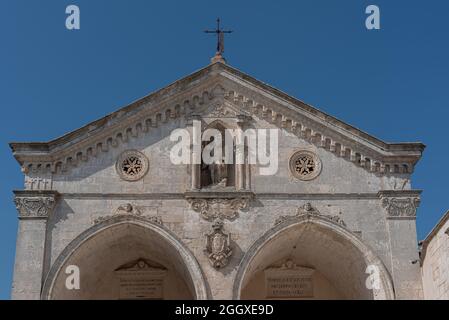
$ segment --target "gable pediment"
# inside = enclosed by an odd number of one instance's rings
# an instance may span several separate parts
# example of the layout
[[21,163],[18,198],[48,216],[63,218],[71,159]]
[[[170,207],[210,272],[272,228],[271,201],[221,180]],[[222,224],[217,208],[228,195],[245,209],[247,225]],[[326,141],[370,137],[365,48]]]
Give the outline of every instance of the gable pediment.
[[132,138],[136,138],[166,123],[182,117],[187,119],[198,116],[212,119],[226,118],[245,119],[257,117],[331,152],[370,171],[380,173],[411,173],[414,166],[421,156],[424,146],[420,143],[410,143],[392,144],[386,143],[359,130],[245,74],[222,63],[217,62],[199,71],[137,101],[101,119],[91,123],[58,139],[43,143],[14,143],[10,144],[16,158],[22,166],[23,170],[48,170],[56,172],[85,161],[101,152],[105,152]]

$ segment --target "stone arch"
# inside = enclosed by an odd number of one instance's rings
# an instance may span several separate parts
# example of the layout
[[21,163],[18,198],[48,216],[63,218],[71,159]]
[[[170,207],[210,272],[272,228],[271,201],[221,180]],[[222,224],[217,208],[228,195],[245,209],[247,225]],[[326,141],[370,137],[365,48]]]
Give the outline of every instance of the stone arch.
[[[271,264],[284,258],[288,247],[293,243],[295,250],[303,251],[296,254],[308,255],[307,260],[313,268],[320,270],[343,294],[343,299],[364,299],[387,300],[395,299],[394,287],[391,276],[380,258],[356,235],[342,225],[326,216],[306,214],[295,217],[291,217],[273,227],[254,243],[246,253],[241,262],[235,278],[233,289],[233,299],[248,299],[242,296],[242,292],[255,275],[266,269]],[[365,287],[369,275],[366,270],[367,266],[373,266],[377,273],[379,286],[371,291]],[[299,239],[297,243],[293,239]]]
[[[160,224],[148,220],[142,217],[129,215],[121,215],[106,220],[93,226],[82,233],[71,242],[62,252],[54,262],[46,277],[42,290],[41,299],[51,299],[66,298],[60,294],[62,284],[67,276],[64,272],[66,267],[76,261],[93,261],[103,259],[105,253],[101,252],[109,239],[112,247],[122,240],[129,241],[128,247],[143,240],[142,246],[153,243],[152,247],[147,250],[163,260],[164,267],[168,264],[167,268],[185,281],[187,290],[193,299],[204,300],[209,298],[209,290],[201,268],[191,251],[170,231]],[[87,273],[80,266],[81,279]],[[117,267],[117,264],[110,267]],[[87,299],[83,295],[82,299]]]

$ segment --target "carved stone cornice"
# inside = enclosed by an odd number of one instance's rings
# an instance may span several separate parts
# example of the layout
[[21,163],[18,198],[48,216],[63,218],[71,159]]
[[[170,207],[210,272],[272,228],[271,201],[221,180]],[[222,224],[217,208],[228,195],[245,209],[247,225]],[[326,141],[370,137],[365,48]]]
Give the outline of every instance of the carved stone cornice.
[[121,109],[106,117],[53,141],[45,143],[9,143],[14,155],[22,166],[22,172],[27,173],[32,170],[36,172],[48,172],[55,173],[68,170],[72,166],[77,166],[80,162],[85,162],[103,152],[107,152],[132,138],[137,138],[164,124],[185,116],[194,110],[204,105],[208,106],[216,101],[214,93],[218,87],[222,89],[218,82],[218,77],[211,74],[211,76],[204,75],[210,80],[199,83],[192,83],[190,88],[175,93],[167,88],[162,89],[156,93],[141,99],[126,108]]
[[[217,62],[113,113],[86,126],[52,141],[41,143],[10,143],[11,147],[24,172],[31,170],[58,172],[88,160],[102,152],[106,152],[131,138],[138,137],[161,125],[177,118],[184,117],[219,101],[235,107],[244,114],[260,117],[357,165],[377,174],[408,174],[413,172],[414,165],[420,158],[425,146],[420,143],[389,144],[373,137],[263,83],[227,65]],[[227,116],[225,109],[219,105],[218,116]]]
[[387,214],[387,219],[416,219],[416,212],[418,207],[420,203],[420,190],[404,190],[402,191],[380,191],[379,196],[381,200],[382,205],[385,209]]
[[18,211],[18,215],[19,219],[47,219],[52,213],[56,204],[57,199],[59,194],[55,191],[25,191],[21,190],[19,191],[14,191],[15,196],[14,200],[16,207]]
[[286,221],[294,220],[301,217],[306,216],[318,216],[325,219],[333,222],[344,227],[346,227],[346,225],[344,221],[340,216],[336,215],[328,215],[322,214],[314,207],[309,203],[307,203],[297,209],[297,211],[296,215],[290,216],[282,216],[278,217],[275,221],[275,226],[285,222]]
[[[356,129],[326,114],[322,114],[312,107],[300,101],[286,95],[276,90],[269,90],[276,96],[281,95],[285,100],[271,97],[257,89],[252,90],[230,81],[223,83],[228,90],[225,95],[225,99],[240,107],[244,110],[250,110],[250,115],[260,117],[314,144],[318,147],[323,148],[371,172],[379,174],[413,174],[414,166],[421,156],[425,146],[419,143],[399,144],[389,144]],[[292,112],[291,106],[297,106],[296,110]],[[404,151],[399,153],[396,151]]]
[[225,220],[226,219],[231,221],[236,219],[241,211],[247,209],[249,206],[250,201],[253,196],[253,192],[190,192],[185,194],[187,201],[191,204],[191,209],[200,214],[202,218],[208,221],[214,221],[217,219]]

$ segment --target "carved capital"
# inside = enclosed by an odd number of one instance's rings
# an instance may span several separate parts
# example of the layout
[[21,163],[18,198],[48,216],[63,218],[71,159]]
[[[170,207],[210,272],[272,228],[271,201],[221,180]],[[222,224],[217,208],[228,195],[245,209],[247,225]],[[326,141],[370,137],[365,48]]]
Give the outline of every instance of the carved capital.
[[222,219],[233,220],[237,218],[239,214],[240,210],[248,208],[249,204],[249,198],[235,198],[231,199],[219,198],[189,198],[188,200],[190,203],[192,209],[200,214],[202,218],[208,221],[213,221],[217,219]]
[[18,213],[19,219],[34,218],[45,219],[49,217],[52,213],[56,203],[58,195],[57,191],[14,191],[15,196],[14,200]]
[[415,219],[417,209],[420,203],[420,198],[418,192],[384,192],[379,194],[380,196],[382,205],[385,209],[387,214],[387,218],[394,219]]

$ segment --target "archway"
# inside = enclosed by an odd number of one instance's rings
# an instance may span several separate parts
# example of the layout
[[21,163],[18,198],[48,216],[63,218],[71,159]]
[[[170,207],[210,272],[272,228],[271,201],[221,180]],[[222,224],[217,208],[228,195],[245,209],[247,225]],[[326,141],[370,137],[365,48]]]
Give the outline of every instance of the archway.
[[361,241],[357,236],[340,224],[325,216],[307,214],[288,219],[277,225],[255,242],[245,255],[241,263],[234,282],[233,299],[369,299],[394,299],[394,292],[391,278],[383,263],[370,248]]
[[[57,259],[50,270],[43,287],[42,299],[197,299],[201,300],[208,298],[206,283],[199,265],[192,253],[168,230],[161,225],[152,222],[140,217],[123,215],[109,219],[92,227],[81,234],[66,247]],[[79,268],[80,276],[80,289],[68,290],[66,284],[68,266],[75,266]]]

